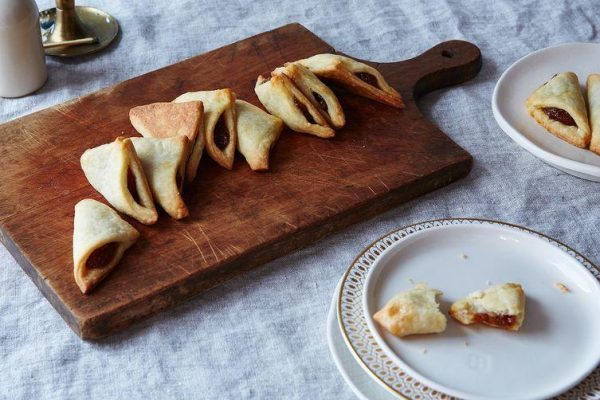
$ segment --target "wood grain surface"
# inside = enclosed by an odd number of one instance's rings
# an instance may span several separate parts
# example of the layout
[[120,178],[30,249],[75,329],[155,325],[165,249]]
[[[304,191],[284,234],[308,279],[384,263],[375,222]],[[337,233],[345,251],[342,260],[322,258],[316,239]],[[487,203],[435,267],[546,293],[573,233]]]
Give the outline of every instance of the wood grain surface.
[[468,174],[473,158],[422,116],[414,101],[417,97],[441,87],[461,83],[477,75],[482,63],[478,47],[463,41],[447,41],[412,59],[398,63],[373,64],[402,95],[408,107],[399,110],[337,90],[349,122],[331,141],[285,130],[271,157],[271,172],[253,173],[238,153],[233,170],[226,171],[204,155],[197,179],[186,188],[185,198],[191,217],[177,222],[161,212],[157,225],[145,226],[129,219],[142,235],[107,279],[89,295],[82,295],[73,280],[72,249],[73,207],[81,199],[92,198],[105,202],[87,182],[78,162],[84,150],[113,140],[117,135],[137,135],[128,120],[129,108],[147,103],[172,100],[183,92],[231,87],[239,97],[260,106],[253,90],[256,77],[290,61],[335,50],[300,24],[292,24],[250,38],[10,122],[0,126],[0,239],[65,321],[81,337],[92,340],[116,331],[139,319],[168,308],[253,267],[315,241],[339,229],[431,191]]

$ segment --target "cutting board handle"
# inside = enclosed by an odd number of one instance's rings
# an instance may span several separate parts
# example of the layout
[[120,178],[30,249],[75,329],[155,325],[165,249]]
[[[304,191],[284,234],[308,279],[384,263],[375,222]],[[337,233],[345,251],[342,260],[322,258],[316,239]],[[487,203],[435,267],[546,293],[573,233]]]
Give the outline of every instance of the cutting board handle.
[[468,81],[477,75],[481,68],[482,62],[480,49],[472,43],[460,40],[453,40],[440,43],[416,57],[405,61],[378,64],[377,67],[391,84],[399,87],[403,95],[411,94],[416,99],[434,90]]

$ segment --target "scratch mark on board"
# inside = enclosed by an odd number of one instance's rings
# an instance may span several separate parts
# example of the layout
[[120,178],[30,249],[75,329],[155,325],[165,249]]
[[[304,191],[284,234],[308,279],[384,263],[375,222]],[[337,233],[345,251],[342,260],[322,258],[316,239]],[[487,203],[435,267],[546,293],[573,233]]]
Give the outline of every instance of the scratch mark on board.
[[203,229],[200,224],[195,224],[196,226],[205,238],[207,242],[210,247],[213,254],[216,260],[218,261],[220,260],[209,238]]
[[195,240],[189,232],[185,228],[183,233],[182,231],[181,234],[181,235],[188,239],[191,243],[193,243],[196,248],[203,259],[205,264],[207,264],[207,261],[205,256],[201,249]]

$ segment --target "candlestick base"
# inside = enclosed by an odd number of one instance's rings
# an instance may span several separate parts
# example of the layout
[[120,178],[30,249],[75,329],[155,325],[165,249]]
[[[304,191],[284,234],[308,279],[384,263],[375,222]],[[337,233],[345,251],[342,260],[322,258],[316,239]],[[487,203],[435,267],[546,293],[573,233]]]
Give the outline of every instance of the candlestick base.
[[51,8],[40,12],[40,22],[43,44],[56,44],[62,42],[92,37],[96,38],[96,42],[91,44],[49,47],[45,49],[45,53],[50,56],[69,57],[80,56],[100,51],[109,45],[118,34],[119,26],[115,18],[103,11],[92,7],[82,6],[76,6],[72,14],[56,8]]

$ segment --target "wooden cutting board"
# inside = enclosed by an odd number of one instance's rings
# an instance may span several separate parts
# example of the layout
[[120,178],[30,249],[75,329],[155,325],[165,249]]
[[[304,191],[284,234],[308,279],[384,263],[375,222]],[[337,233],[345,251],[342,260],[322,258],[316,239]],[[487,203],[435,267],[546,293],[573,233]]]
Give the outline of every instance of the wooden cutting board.
[[446,41],[417,57],[403,62],[373,64],[402,95],[408,107],[399,110],[338,91],[348,122],[332,141],[285,130],[271,157],[271,172],[252,173],[239,153],[232,171],[222,169],[204,155],[197,180],[186,188],[185,198],[190,210],[190,217],[178,222],[161,213],[158,223],[150,227],[131,221],[142,235],[107,279],[89,295],[82,295],[73,280],[72,249],[73,206],[82,198],[104,199],[87,183],[78,162],[84,150],[113,140],[117,135],[136,135],[128,119],[129,108],[147,103],[171,100],[184,92],[230,87],[237,92],[238,97],[259,105],[253,90],[256,77],[286,62],[335,50],[301,25],[292,24],[247,39],[10,122],[0,126],[0,239],[65,321],[82,338],[98,338],[118,330],[142,318],[175,305],[239,273],[315,241],[339,229],[431,191],[468,174],[473,158],[421,115],[414,99],[435,89],[472,79],[482,67],[479,48],[464,41]]

